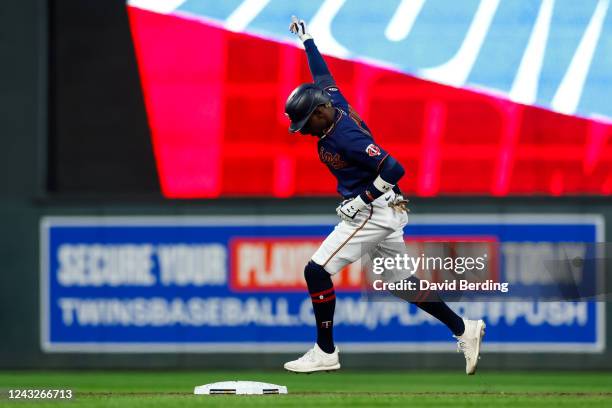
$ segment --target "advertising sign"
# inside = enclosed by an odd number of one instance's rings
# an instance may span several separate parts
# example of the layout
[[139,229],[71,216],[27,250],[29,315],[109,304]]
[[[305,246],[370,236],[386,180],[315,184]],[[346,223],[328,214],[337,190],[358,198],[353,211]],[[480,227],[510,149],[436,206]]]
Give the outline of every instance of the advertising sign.
[[[135,217],[44,217],[41,221],[41,343],[43,350],[50,352],[268,352],[302,351],[314,343],[315,329],[310,298],[305,288],[303,269],[317,247],[338,221],[335,217],[305,216],[298,219],[284,216],[212,217]],[[500,243],[499,274],[512,285],[544,285],[524,272],[531,260],[571,245],[574,251],[580,251],[580,243],[604,242],[603,218],[596,215],[518,215],[450,215],[412,216],[405,230],[406,242],[457,237],[488,237]],[[532,300],[519,302],[455,302],[450,306],[469,318],[484,318],[488,325],[484,350],[515,352],[601,352],[605,347],[604,309],[601,303],[590,301],[569,301],[561,302]],[[453,351],[452,337],[446,327],[413,305],[400,301],[368,301],[361,294],[361,266],[355,263],[333,277],[338,294],[335,319],[336,339],[342,350],[352,352],[409,351]]]

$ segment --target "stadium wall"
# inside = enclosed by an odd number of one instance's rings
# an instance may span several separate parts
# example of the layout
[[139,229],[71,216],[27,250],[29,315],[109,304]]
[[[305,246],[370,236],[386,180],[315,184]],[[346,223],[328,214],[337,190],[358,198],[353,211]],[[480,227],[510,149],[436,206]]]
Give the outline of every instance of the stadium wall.
[[[17,3],[4,2],[0,6],[0,41],[6,63],[0,66],[3,88],[0,105],[3,126],[1,150],[0,251],[0,368],[26,369],[31,368],[59,369],[78,368],[183,368],[187,369],[251,367],[277,369],[288,356],[281,354],[168,354],[111,354],[43,353],[40,346],[39,285],[39,223],[42,216],[159,215],[273,215],[332,214],[337,201],[330,199],[307,199],[280,201],[267,199],[197,201],[186,202],[143,197],[103,196],[56,197],[45,194],[46,104],[46,54],[45,22],[46,2],[31,0]],[[416,199],[412,201],[412,211],[416,214],[486,213],[490,214],[525,213],[603,214],[607,231],[612,231],[612,207],[607,197],[569,197],[565,198],[462,198]],[[591,354],[552,354],[548,353],[516,354],[488,353],[483,357],[482,370],[531,369],[612,370],[611,331],[606,332],[606,352]],[[462,355],[415,353],[398,354],[347,354],[342,364],[348,368],[439,369],[461,367]],[[607,328],[612,326],[612,306],[606,303]]]

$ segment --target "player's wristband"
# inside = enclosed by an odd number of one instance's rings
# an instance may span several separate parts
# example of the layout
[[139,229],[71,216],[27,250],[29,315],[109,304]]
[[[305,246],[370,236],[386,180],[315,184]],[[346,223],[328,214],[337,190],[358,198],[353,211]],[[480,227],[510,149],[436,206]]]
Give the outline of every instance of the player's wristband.
[[394,187],[394,185],[385,181],[379,175],[364,191],[360,196],[365,203],[370,203],[390,190]]
[[383,194],[387,192],[393,188],[394,184],[389,183],[382,179],[380,175],[374,180],[373,185],[374,187]]

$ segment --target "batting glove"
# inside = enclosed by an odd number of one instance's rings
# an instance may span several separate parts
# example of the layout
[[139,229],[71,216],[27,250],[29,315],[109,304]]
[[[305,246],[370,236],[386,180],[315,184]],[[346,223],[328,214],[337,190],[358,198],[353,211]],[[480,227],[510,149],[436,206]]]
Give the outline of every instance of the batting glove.
[[401,195],[396,195],[394,199],[389,202],[388,206],[397,212],[410,212],[410,211],[407,205],[409,201],[406,199]]
[[336,209],[338,216],[343,220],[349,222],[353,220],[359,211],[367,206],[360,196],[353,199],[344,200]]
[[297,16],[292,16],[292,21],[289,28],[292,33],[297,35],[302,42],[313,38],[307,31],[306,26],[304,20],[298,20]]

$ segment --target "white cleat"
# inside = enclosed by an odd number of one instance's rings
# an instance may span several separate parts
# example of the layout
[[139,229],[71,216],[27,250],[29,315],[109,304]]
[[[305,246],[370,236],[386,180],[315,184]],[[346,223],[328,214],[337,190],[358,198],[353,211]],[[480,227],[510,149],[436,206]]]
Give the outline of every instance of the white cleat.
[[466,374],[471,375],[475,374],[479,358],[480,348],[485,331],[486,326],[483,320],[468,320],[464,319],[465,330],[463,335],[459,336],[454,336],[457,340],[457,352],[463,352],[466,362]]
[[332,354],[328,354],[321,350],[316,343],[313,348],[306,352],[303,356],[296,360],[291,361],[284,364],[284,368],[289,371],[299,373],[308,373],[320,371],[328,371],[340,369],[339,356],[339,350],[337,346]]

